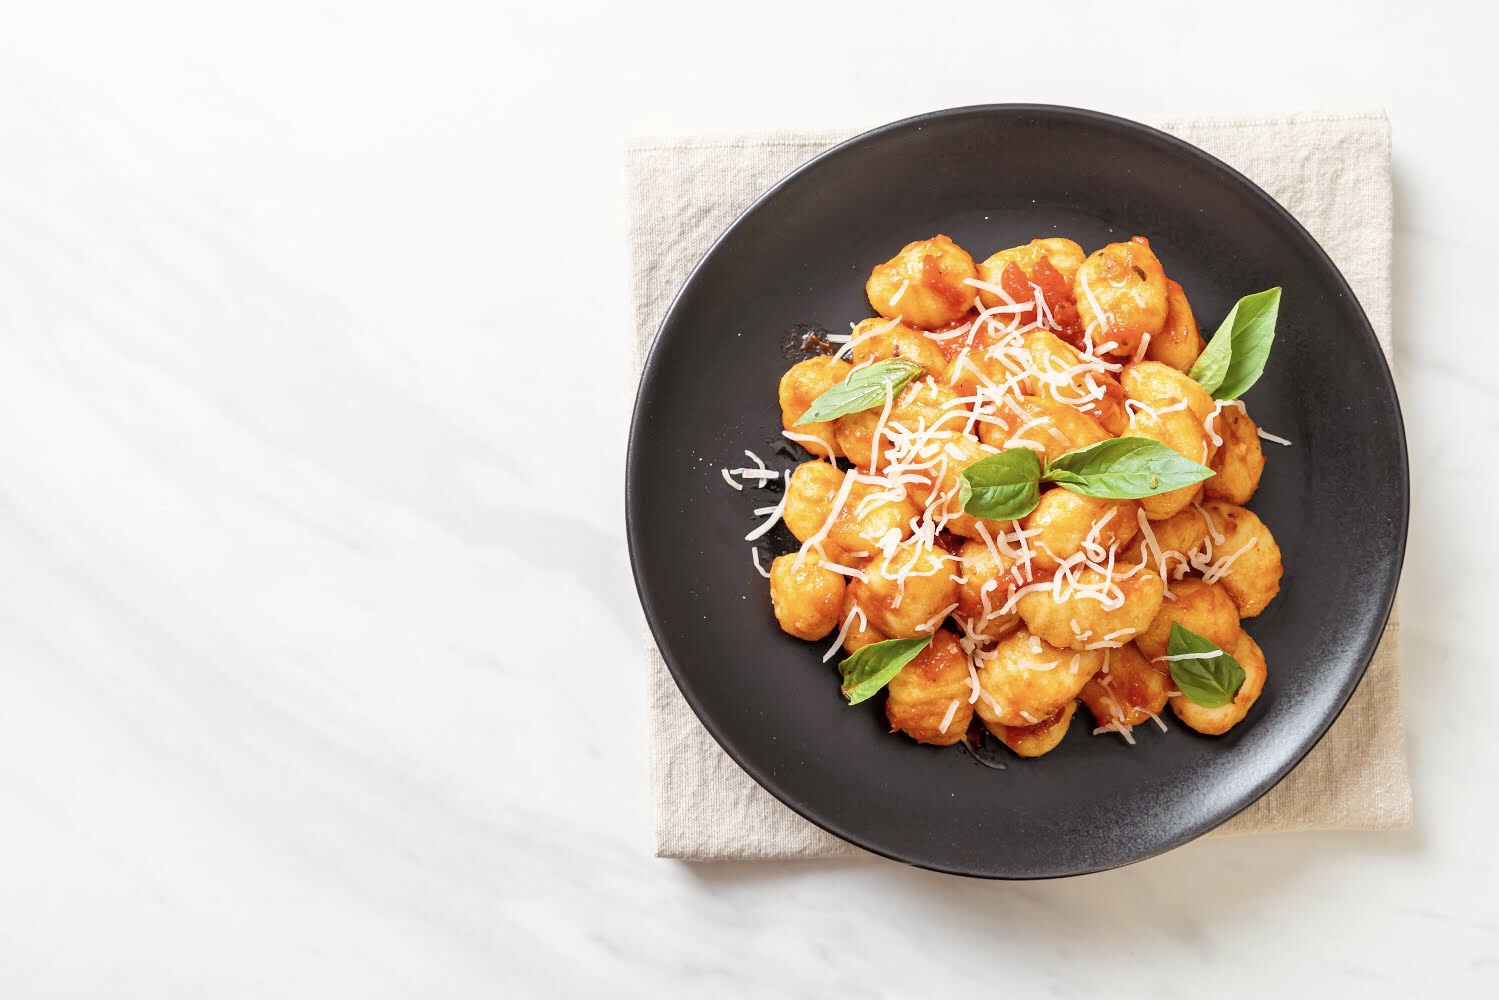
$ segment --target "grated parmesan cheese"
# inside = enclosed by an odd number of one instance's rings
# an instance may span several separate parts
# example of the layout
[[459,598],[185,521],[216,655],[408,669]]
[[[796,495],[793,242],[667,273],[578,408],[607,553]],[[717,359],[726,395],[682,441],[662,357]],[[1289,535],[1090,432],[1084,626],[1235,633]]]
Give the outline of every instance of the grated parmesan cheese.
[[1270,441],[1287,447],[1292,446],[1293,442],[1287,439],[1266,431],[1262,428],[1257,428],[1257,435],[1264,440]]
[[822,658],[822,662],[826,663],[844,645],[853,621],[856,616],[860,619],[860,632],[864,631],[868,628],[867,618],[856,603],[845,618],[834,642]]
[[789,493],[789,486],[790,470],[783,473],[786,487],[778,504],[772,508],[761,508],[757,513],[769,513],[767,520],[758,527],[745,536],[745,541],[755,541],[772,529],[781,519]]
[[949,705],[940,727],[940,732],[946,733],[953,720],[957,710],[961,703],[961,699],[953,699]]

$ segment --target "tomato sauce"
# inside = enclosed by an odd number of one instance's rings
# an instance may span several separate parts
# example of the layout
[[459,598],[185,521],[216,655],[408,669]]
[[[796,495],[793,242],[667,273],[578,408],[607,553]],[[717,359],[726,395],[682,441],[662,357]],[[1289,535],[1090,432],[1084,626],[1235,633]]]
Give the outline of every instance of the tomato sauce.
[[[1056,335],[1078,349],[1083,349],[1083,331],[1072,290],[1060,272],[1052,265],[1048,256],[1043,256],[1028,275],[1015,263],[1008,264],[1001,276],[1001,286],[1009,296],[1020,304],[1034,299],[1033,286],[1041,291],[1042,297],[1058,329]],[[1035,321],[1035,309],[1020,314],[1021,325]]]
[[1066,706],[1063,706],[1047,717],[1031,725],[1007,727],[1011,738],[1016,739],[1032,736],[1040,736],[1060,723],[1063,715],[1066,711]]
[[[962,350],[968,338],[964,335],[942,339],[934,342],[943,356],[950,364]],[[968,327],[974,320],[977,314],[971,311],[956,321],[931,332],[935,334],[949,333],[960,328]]]
[[965,286],[956,286],[945,278],[941,265],[942,251],[930,253],[922,257],[922,275],[917,283],[925,290],[941,299],[949,308],[956,309],[970,301],[971,290]]
[[1043,256],[1033,270],[1030,280],[1041,290],[1043,298],[1059,330],[1058,337],[1081,350],[1084,345],[1083,330],[1072,289],[1061,273],[1054,268],[1048,257]]

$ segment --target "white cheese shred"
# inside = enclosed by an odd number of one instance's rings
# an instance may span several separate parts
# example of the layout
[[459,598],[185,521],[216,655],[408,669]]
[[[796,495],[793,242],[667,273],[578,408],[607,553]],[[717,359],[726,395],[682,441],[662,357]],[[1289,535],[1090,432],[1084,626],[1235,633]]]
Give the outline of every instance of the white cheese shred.
[[766,521],[745,536],[745,541],[753,541],[757,540],[771,530],[781,519],[789,492],[789,480],[790,474],[789,470],[783,473],[786,487],[778,504],[774,507],[768,509],[769,516]]
[[958,607],[958,603],[954,602],[944,608],[925,623],[915,626],[914,631],[923,632],[933,632],[937,626],[953,611]]
[[822,658],[822,662],[826,662],[832,658],[844,644],[856,615],[860,620],[860,628],[861,632],[867,629],[867,620],[861,608],[856,603],[846,617],[833,643]]
[[1142,335],[1141,341],[1132,357],[1132,362],[1137,363],[1143,359],[1146,353],[1151,338],[1151,334],[1147,332]]
[[961,703],[961,699],[953,699],[948,706],[946,713],[940,726],[940,732],[945,734],[950,726]]
[[1105,733],[1119,733],[1130,746],[1137,745],[1132,735],[1132,728],[1116,720],[1094,729],[1091,734],[1096,736]]
[[868,577],[866,573],[860,569],[839,564],[825,560],[820,563],[823,568],[858,580],[862,583],[868,583]]
[[1266,431],[1261,428],[1257,428],[1257,432],[1259,437],[1265,440],[1285,446],[1292,446],[1293,442],[1287,439]]
[[851,470],[846,473],[842,484],[832,504],[828,515],[820,529],[807,539],[801,547],[793,564],[793,569],[799,569],[808,550],[815,546],[821,550],[821,543],[826,537],[842,512],[854,483],[856,474]]

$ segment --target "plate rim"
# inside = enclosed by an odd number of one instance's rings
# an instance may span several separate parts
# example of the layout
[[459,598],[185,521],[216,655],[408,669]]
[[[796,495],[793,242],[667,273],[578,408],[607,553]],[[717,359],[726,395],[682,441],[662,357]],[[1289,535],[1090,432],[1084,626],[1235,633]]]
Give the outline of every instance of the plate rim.
[[[1238,816],[1284,780],[1321,743],[1363,681],[1392,615],[1408,546],[1411,494],[1408,443],[1398,389],[1391,365],[1362,304],[1338,266],[1316,238],[1279,201],[1238,170],[1199,147],[1161,129],[1125,117],[1073,106],[1035,103],[991,103],[951,107],[909,116],[857,133],[799,164],[745,207],[711,243],[676,290],[644,353],[632,410],[625,457],[625,513],[627,545],[634,588],[653,640],[679,692],[717,745],[760,787],[797,815],[830,834],[869,853],[918,868],[953,875],[999,881],[1029,881],[1075,877],[1127,867],[1170,852],[1201,837]],[[1256,784],[1237,807],[1210,822],[1188,824],[1164,845],[1125,861],[1097,865],[1062,873],[1001,873],[968,870],[926,861],[873,845],[856,833],[802,809],[722,738],[713,718],[702,709],[663,638],[664,620],[649,597],[641,569],[639,528],[635,510],[642,484],[635,474],[637,451],[646,446],[641,433],[642,412],[649,389],[658,376],[662,335],[672,323],[683,297],[708,262],[746,219],[777,197],[783,189],[826,160],[891,133],[947,119],[996,114],[1058,117],[1064,125],[1094,124],[1138,134],[1170,148],[1175,154],[1196,160],[1238,187],[1302,236],[1336,279],[1336,290],[1353,306],[1357,332],[1374,348],[1394,402],[1392,427],[1399,453],[1399,533],[1393,560],[1394,582],[1378,617],[1379,627],[1363,638],[1358,668],[1338,694],[1337,703],[1302,750],[1268,778]]]

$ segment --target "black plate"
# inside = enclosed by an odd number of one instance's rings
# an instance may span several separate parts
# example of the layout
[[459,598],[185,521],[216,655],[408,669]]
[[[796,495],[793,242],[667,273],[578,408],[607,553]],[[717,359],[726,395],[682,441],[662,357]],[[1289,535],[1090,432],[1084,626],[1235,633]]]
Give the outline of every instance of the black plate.
[[[703,258],[670,309],[646,363],[634,414],[627,470],[628,534],[637,587],[656,640],[685,698],[717,741],[761,785],[813,823],[872,852],[944,872],[999,878],[1054,878],[1138,861],[1199,836],[1245,808],[1287,774],[1331,725],[1361,679],[1389,614],[1403,558],[1408,512],[1407,457],[1398,403],[1386,361],[1348,283],[1308,233],[1276,201],[1231,168],[1180,140],[1128,120],[1060,107],[1004,105],[947,110],[895,123],[854,138],[802,166],[744,213]],[[1269,682],[1247,721],[1222,738],[1139,727],[1134,748],[1112,735],[1092,736],[1082,710],[1064,744],[1048,756],[992,771],[961,748],[928,748],[886,731],[882,697],[852,709],[840,700],[835,667],[820,663],[821,649],[781,634],[743,538],[768,491],[730,491],[717,470],[742,464],[743,447],[769,458],[780,427],[775,384],[789,363],[781,347],[789,326],[810,322],[836,332],[871,314],[862,288],[870,269],[906,242],[944,232],[979,258],[1041,235],[1068,235],[1090,250],[1133,234],[1148,235],[1170,275],[1183,284],[1207,333],[1242,293],[1284,286],[1279,333],[1268,371],[1245,400],[1260,425],[1295,442],[1290,448],[1266,444],[1270,462],[1252,506],[1275,532],[1287,565],[1280,596],[1248,627],[1269,658]],[[777,554],[795,546],[781,526],[766,539]],[[790,453],[774,452],[778,468],[792,468]]]

